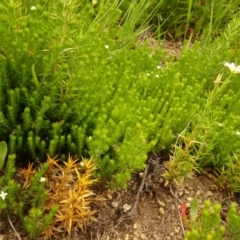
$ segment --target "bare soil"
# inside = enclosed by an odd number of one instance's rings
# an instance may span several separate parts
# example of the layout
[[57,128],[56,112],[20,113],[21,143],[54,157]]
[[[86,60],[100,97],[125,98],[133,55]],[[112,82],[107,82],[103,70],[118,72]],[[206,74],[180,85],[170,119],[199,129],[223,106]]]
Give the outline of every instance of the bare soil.
[[[211,171],[206,171],[202,174],[198,175],[191,179],[187,179],[181,188],[175,188],[172,184],[167,184],[162,175],[165,171],[165,163],[162,157],[151,155],[147,163],[147,171],[138,173],[134,175],[128,185],[128,189],[119,191],[104,190],[103,194],[107,200],[105,205],[101,206],[98,212],[98,221],[89,226],[84,233],[81,231],[73,232],[71,236],[60,233],[53,239],[74,240],[166,240],[179,240],[184,238],[185,228],[181,226],[182,224],[180,213],[181,202],[184,202],[188,208],[193,199],[196,195],[202,208],[205,199],[210,199],[212,203],[221,203],[222,207],[221,215],[224,224],[227,212],[231,202],[235,202],[239,205],[239,198],[230,196],[228,192],[221,189],[213,182]],[[21,229],[18,221],[13,219],[12,224],[21,237],[18,238],[9,223],[7,217],[1,216],[0,221],[0,240],[29,239]],[[136,207],[135,211],[129,214],[134,207]],[[44,239],[40,236],[37,240]]]

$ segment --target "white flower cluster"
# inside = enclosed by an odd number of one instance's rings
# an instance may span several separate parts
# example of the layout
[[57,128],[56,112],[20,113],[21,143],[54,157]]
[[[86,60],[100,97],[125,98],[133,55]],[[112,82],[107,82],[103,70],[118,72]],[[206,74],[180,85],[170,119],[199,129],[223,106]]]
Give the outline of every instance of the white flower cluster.
[[236,73],[240,73],[240,66],[235,64],[236,63],[231,62],[233,63],[229,63],[225,61],[224,63],[224,67],[225,66],[229,68],[231,73],[236,74]]
[[8,194],[3,191],[2,190],[0,196],[4,201],[5,199],[5,198],[7,195]]
[[47,179],[43,177],[41,177],[40,180],[40,182],[46,182]]

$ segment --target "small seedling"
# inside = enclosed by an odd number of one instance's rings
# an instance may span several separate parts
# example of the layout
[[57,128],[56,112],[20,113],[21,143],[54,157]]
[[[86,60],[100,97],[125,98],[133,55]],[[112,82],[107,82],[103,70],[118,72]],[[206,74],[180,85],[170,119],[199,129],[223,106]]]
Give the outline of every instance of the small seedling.
[[221,208],[221,204],[214,204],[213,207],[209,199],[204,202],[204,206],[203,211],[199,212],[199,204],[197,198],[195,197],[192,202],[190,210],[190,215],[188,218],[184,213],[183,217],[183,221],[187,230],[185,238],[185,240],[207,240],[209,239],[222,240],[225,231],[225,227],[220,225],[221,221],[220,212]]

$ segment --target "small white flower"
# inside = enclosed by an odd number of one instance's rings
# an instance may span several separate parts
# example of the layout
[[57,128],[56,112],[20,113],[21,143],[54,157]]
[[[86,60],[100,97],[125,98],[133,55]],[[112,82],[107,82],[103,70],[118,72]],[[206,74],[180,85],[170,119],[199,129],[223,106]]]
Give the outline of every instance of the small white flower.
[[240,131],[236,131],[236,135],[240,136]]
[[84,167],[84,162],[80,162],[80,166]]
[[158,64],[157,69],[161,69],[161,65],[160,67]]
[[145,75],[150,76],[150,73],[148,73]]
[[235,63],[231,62],[233,63],[229,63],[225,61],[224,64],[224,66],[228,67],[230,69],[231,73],[236,74],[236,73],[240,73],[240,66],[237,66]]
[[33,11],[36,10],[36,6],[31,6],[31,10]]
[[88,139],[91,140],[92,138],[92,136],[89,136]]
[[2,191],[1,192],[0,196],[4,201],[5,199],[6,196],[8,194]]
[[155,77],[159,78],[159,75],[155,75]]
[[46,178],[42,177],[40,178],[40,182],[45,182],[46,180]]
[[220,127],[224,125],[222,123],[218,123],[219,128]]
[[105,48],[108,49],[109,49],[109,45],[105,45]]
[[93,6],[97,4],[99,2],[96,0],[92,0],[92,4]]

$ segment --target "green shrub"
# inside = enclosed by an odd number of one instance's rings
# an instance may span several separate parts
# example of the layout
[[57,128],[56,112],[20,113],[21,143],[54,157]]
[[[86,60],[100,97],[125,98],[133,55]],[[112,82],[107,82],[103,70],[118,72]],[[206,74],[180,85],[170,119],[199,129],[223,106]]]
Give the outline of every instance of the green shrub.
[[[199,0],[195,1],[189,0],[182,1],[174,0],[168,1],[162,1],[162,3],[155,15],[153,19],[154,24],[159,26],[161,30],[160,33],[168,37],[175,39],[180,37],[185,39],[187,38],[198,39],[201,35],[205,29],[208,32],[206,41],[211,41],[215,37],[221,34],[225,26],[225,24],[231,20],[236,12],[239,11],[239,3],[237,0],[225,1],[227,0],[215,1],[217,0],[209,1],[203,1]],[[153,6],[159,2],[157,1],[153,1]]]
[[237,209],[236,203],[231,203],[229,210],[228,208],[227,218],[224,224],[225,226],[222,225],[222,220],[220,216],[221,206],[220,204],[212,204],[209,199],[205,201],[203,209],[200,210],[197,198],[194,198],[191,204],[190,212],[189,216],[187,216],[184,208],[182,211],[182,218],[184,226],[187,229],[184,240],[197,240],[220,239],[218,240],[227,239],[239,239],[239,231],[240,217],[239,213]]
[[[194,44],[191,50],[186,42],[182,54],[177,62],[169,61],[163,66],[162,59],[164,54],[161,48],[154,50],[149,46],[148,40],[144,42],[137,41],[137,36],[147,29],[150,17],[143,23],[139,20],[146,14],[154,13],[147,1],[137,1],[130,5],[128,14],[122,15],[121,4],[112,3],[107,1],[94,4],[88,1],[84,2],[72,1],[70,5],[65,1],[39,1],[35,6],[20,0],[10,2],[4,1],[0,6],[0,11],[3,17],[0,26],[0,34],[4,37],[1,44],[0,67],[0,140],[7,141],[9,154],[17,154],[19,160],[30,157],[36,161],[44,161],[46,152],[52,157],[59,153],[64,161],[69,152],[74,155],[95,158],[99,166],[98,176],[111,181],[112,186],[125,187],[132,172],[143,168],[149,151],[159,152],[164,149],[168,149],[187,125],[192,121],[190,132],[195,130],[194,141],[203,142],[208,140],[208,145],[196,146],[200,159],[196,165],[195,160],[189,169],[202,168],[209,164],[221,169],[227,161],[223,160],[226,156],[236,155],[237,142],[221,150],[223,154],[219,161],[216,154],[222,148],[221,144],[222,138],[216,138],[223,130],[225,138],[232,137],[232,141],[237,141],[236,131],[238,115],[235,105],[236,97],[230,97],[234,93],[239,94],[233,84],[217,96],[209,109],[213,114],[204,111],[208,96],[214,86],[213,82],[221,71],[226,75],[222,62],[235,57],[237,46],[239,20],[236,16],[227,27],[225,33],[208,46],[204,41]],[[220,123],[233,126],[231,131],[224,127],[219,132],[219,126],[213,123],[216,117]],[[205,127],[215,129],[206,135]],[[231,80],[237,83],[237,75]]]
[[236,203],[232,203],[228,212],[227,221],[228,222],[227,227],[228,232],[230,239],[238,239],[239,237],[240,231],[239,233],[240,221],[240,216],[238,210],[237,212],[237,208]]
[[[148,45],[142,47],[135,51],[132,49],[136,43],[137,32],[143,30],[144,24],[136,30],[133,26],[129,29],[128,21],[119,24],[121,12],[117,5],[103,4],[96,9],[88,0],[85,4],[72,1],[70,5],[65,1],[47,1],[40,1],[34,6],[18,0],[9,3],[5,0],[1,5],[0,11],[4,15],[0,27],[1,36],[5,36],[2,43],[0,61],[0,75],[1,79],[0,88],[0,137],[8,143],[10,155],[16,153],[20,160],[30,157],[36,161],[42,161],[47,151],[51,157],[61,153],[63,161],[69,152],[79,156],[92,156],[97,160],[100,166],[100,176],[108,178],[115,174],[122,182],[116,183],[124,186],[127,180],[122,175],[130,177],[130,173],[137,169],[142,169],[148,153],[157,142],[155,134],[158,123],[155,119],[157,115],[151,114],[152,123],[148,124],[148,118],[154,106],[150,104],[152,99],[146,100],[149,95],[146,85],[151,85],[151,79],[146,75],[150,70],[153,75],[158,73],[158,61],[163,55],[160,50],[157,57],[150,57],[152,50]],[[143,14],[144,6],[139,5],[139,17]],[[126,18],[130,18],[133,13],[130,11]],[[152,81],[156,81],[158,77],[153,77]]]
[[[4,175],[0,179],[0,186],[1,190],[0,199],[0,211],[1,217],[7,217],[11,219],[13,216],[18,217],[25,230],[31,238],[34,238],[40,234],[50,225],[55,214],[57,210],[57,206],[51,206],[48,212],[43,212],[46,200],[48,196],[48,191],[45,187],[45,182],[39,181],[47,169],[49,164],[44,163],[39,172],[34,175],[34,171],[28,172],[29,176],[35,176],[31,178],[30,188],[26,189],[26,186],[22,186],[20,182],[18,182],[14,179],[16,170],[14,164],[16,156],[14,155],[9,155],[8,157]],[[27,180],[30,181],[30,178]]]
[[199,207],[197,198],[194,198],[192,202],[190,212],[190,216],[188,220],[186,216],[183,218],[185,225],[188,230],[186,232],[185,240],[203,240],[214,239],[219,240],[223,239],[223,236],[225,232],[225,227],[221,225],[220,226],[221,221],[220,212],[221,208],[221,204],[214,204],[212,207],[209,199],[204,202],[204,206],[203,211],[199,212]]
[[[26,169],[20,169],[16,172],[14,163],[16,155],[9,155],[4,174],[0,179],[0,214],[1,218],[8,218],[9,222],[13,218],[18,219],[20,224],[31,239],[35,239],[41,235],[48,239],[52,237],[56,231],[68,232],[70,235],[74,228],[83,229],[91,222],[96,220],[95,216],[96,210],[92,209],[92,203],[103,203],[106,199],[94,193],[91,189],[92,186],[97,180],[91,177],[96,168],[96,164],[91,160],[82,159],[81,164],[70,156],[64,165],[58,163],[58,159],[48,157],[47,162],[41,165],[38,170],[33,168],[33,163],[30,163]],[[72,214],[68,214],[70,210]]]
[[[189,120],[179,133],[174,145],[168,171],[163,175],[168,179],[172,179],[176,183],[180,185],[185,178],[206,167],[213,167],[219,175],[217,180],[220,185],[233,191],[238,192],[240,186],[238,182],[239,169],[238,165],[239,127],[239,118],[240,114],[238,106],[239,84],[239,76],[238,72],[229,72],[227,68],[223,69],[224,58],[232,61],[239,62],[239,57],[235,54],[235,50],[232,46],[238,43],[239,34],[237,30],[240,23],[239,17],[235,17],[227,26],[223,35],[219,37],[211,44],[207,45],[200,43],[195,43],[192,49],[186,49],[178,62],[179,66],[189,78],[197,73],[199,77],[195,77],[200,80],[202,76],[206,81],[202,88],[195,97],[195,103],[199,103],[197,109]],[[188,63],[190,58],[193,64]],[[216,61],[220,63],[216,65]],[[188,82],[193,86],[195,85]]]

